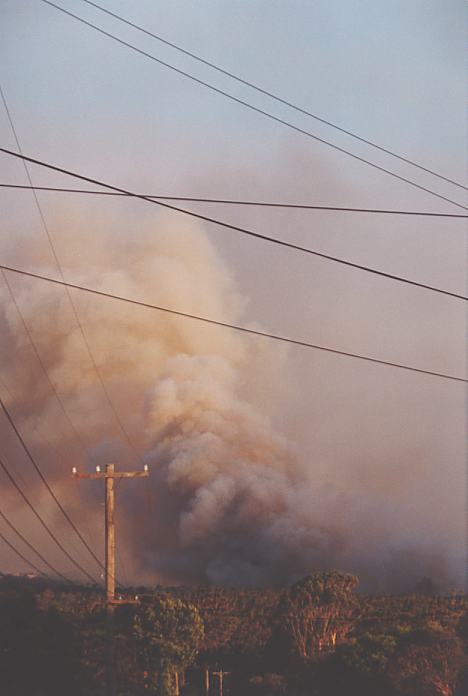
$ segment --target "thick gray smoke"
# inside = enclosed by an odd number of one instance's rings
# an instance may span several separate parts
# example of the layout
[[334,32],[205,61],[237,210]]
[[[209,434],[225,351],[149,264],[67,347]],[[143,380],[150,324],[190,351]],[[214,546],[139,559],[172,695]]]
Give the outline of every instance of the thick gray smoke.
[[[213,581],[243,584],[284,580],[327,562],[327,556],[340,540],[332,521],[321,520],[317,503],[318,493],[294,456],[284,438],[274,430],[268,421],[239,396],[239,375],[225,357],[212,355],[192,356],[182,354],[170,359],[151,396],[149,415],[155,445],[147,457],[156,471],[156,540],[160,551],[153,560],[157,568]],[[167,529],[176,532],[167,538]]]
[[[72,497],[68,475],[72,463],[82,468],[113,459],[118,467],[151,465],[151,479],[121,488],[119,534],[126,549],[125,558],[132,581],[211,582],[237,584],[281,583],[318,569],[336,568],[361,574],[365,588],[396,588],[416,581],[424,575],[431,575],[443,586],[454,581],[462,553],[442,545],[456,522],[448,520],[440,537],[426,537],[420,530],[434,513],[428,509],[422,526],[414,525],[412,501],[401,502],[406,480],[396,481],[395,473],[364,459],[357,480],[341,474],[343,452],[331,476],[320,463],[310,459],[300,441],[290,442],[279,425],[291,408],[298,408],[289,392],[286,349],[264,339],[248,337],[223,328],[73,292],[73,296],[96,360],[137,457],[119,430],[103,396],[62,289],[8,276],[52,379],[89,454],[83,454],[38,368],[4,284],[2,288],[2,394],[57,490],[76,514],[85,504],[89,533],[94,536],[101,525],[100,491],[88,484]],[[126,233],[91,235],[75,249],[76,231],[70,221],[61,229],[65,275],[76,282],[225,321],[245,323],[246,301],[237,290],[229,271],[201,227],[160,217],[157,227],[146,225],[130,239]],[[46,513],[56,522],[60,522],[37,481],[36,495]],[[296,416],[305,432],[318,427],[304,411]],[[350,464],[366,447],[351,438],[349,448]],[[9,459],[20,458],[10,434],[7,438]],[[11,497],[9,510],[23,516],[17,500]]]

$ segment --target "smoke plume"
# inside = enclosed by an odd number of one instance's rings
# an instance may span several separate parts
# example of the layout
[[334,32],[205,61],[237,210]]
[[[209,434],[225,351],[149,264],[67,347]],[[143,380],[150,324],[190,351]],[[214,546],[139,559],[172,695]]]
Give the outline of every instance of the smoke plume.
[[[94,539],[102,526],[101,491],[92,483],[70,492],[69,470],[72,464],[84,469],[113,459],[118,468],[150,465],[151,477],[119,488],[118,532],[131,581],[206,582],[244,585],[285,582],[319,569],[335,568],[360,573],[364,587],[395,589],[431,574],[442,587],[455,581],[461,555],[437,538],[422,532],[433,512],[415,524],[414,501],[403,498],[409,482],[396,483],[395,471],[365,460],[365,445],[351,435],[348,453],[338,455],[332,473],[319,461],[311,459],[296,432],[320,429],[306,411],[298,412],[296,428],[289,428],[291,410],[300,406],[288,383],[288,354],[285,348],[265,339],[245,336],[230,330],[81,293],[71,292],[95,361],[126,433],[122,432],[105,398],[63,289],[8,274],[8,279],[51,379],[67,410],[72,425],[65,419],[37,363],[6,286],[2,284],[1,320],[2,395],[58,494],[76,516],[85,507],[89,533]],[[112,233],[84,231],[68,217],[58,221],[60,253],[68,280],[222,321],[247,323],[248,307],[226,265],[201,227],[160,215],[157,224],[144,222],[130,235],[117,221]],[[43,511],[58,525],[62,521],[36,479],[32,478],[5,424],[1,424],[8,457],[25,477]],[[31,245],[18,261],[23,266],[40,257],[44,273],[56,272]],[[359,475],[353,480],[344,473],[343,461],[356,471],[356,456],[361,456]],[[9,509],[28,524],[18,500],[9,496]],[[452,521],[443,531],[450,535]]]

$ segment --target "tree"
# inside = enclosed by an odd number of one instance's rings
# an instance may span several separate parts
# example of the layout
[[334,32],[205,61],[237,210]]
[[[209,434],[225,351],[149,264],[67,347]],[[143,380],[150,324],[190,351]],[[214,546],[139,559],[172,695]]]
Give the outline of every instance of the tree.
[[287,684],[286,679],[283,675],[274,673],[268,673],[263,675],[257,675],[249,679],[248,687],[248,696],[284,696],[287,691]]
[[423,577],[420,581],[416,583],[414,590],[416,594],[427,596],[437,596],[437,588],[432,578],[428,577]]
[[453,633],[446,630],[437,622],[431,621],[421,628],[409,635],[406,644],[402,646],[398,657],[390,668],[390,673],[397,688],[405,696],[453,696],[456,686],[467,660],[464,653],[462,640]]
[[156,596],[151,602],[142,606],[135,615],[133,627],[138,649],[142,670],[148,672],[148,680],[157,696],[178,696],[178,673],[192,664],[198,652],[204,633],[204,627],[198,611],[195,607],[180,600],[166,596]]
[[355,576],[334,571],[326,573],[317,573],[301,580],[285,590],[280,608],[281,622],[297,656],[308,660],[324,651],[334,650],[336,645],[344,640],[352,627],[358,604],[352,592],[359,581]]
[[367,632],[360,635],[348,644],[343,646],[339,649],[326,674],[326,681],[338,690],[342,690],[350,696],[354,695],[367,696],[395,694],[387,674],[387,667],[397,647],[397,637],[389,633],[371,633]]
[[38,606],[37,599],[32,592],[11,588],[0,595],[0,695],[54,696],[58,694],[77,694],[79,690],[79,647],[71,620],[52,608],[45,611]]

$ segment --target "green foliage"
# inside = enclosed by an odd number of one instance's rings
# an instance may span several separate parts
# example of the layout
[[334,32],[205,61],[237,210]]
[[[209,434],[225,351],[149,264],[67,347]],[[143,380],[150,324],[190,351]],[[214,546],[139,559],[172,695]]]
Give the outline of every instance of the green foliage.
[[463,644],[453,631],[443,627],[438,621],[415,619],[413,627],[399,625],[389,626],[387,633],[360,633],[353,643],[340,650],[338,657],[342,669],[347,673],[348,693],[363,696],[376,693],[387,694],[394,696],[452,696],[457,683],[461,678],[462,671],[467,662],[463,649]]
[[149,673],[154,674],[153,682],[157,692],[164,696],[172,696],[175,692],[175,673],[186,669],[194,660],[198,652],[204,633],[203,623],[198,611],[193,605],[187,604],[178,599],[161,596],[156,596],[151,602],[142,606],[135,615],[133,627],[140,657]]
[[457,633],[465,642],[468,646],[468,612],[467,612],[459,619],[457,627]]
[[353,592],[359,580],[354,576],[334,571],[327,573],[317,573],[301,580],[284,591],[279,610],[282,628],[294,654],[301,659],[310,659],[332,650],[345,640],[352,627],[358,608],[358,602]]
[[267,674],[254,676],[249,679],[248,688],[248,696],[282,696],[286,694],[287,686],[287,681],[283,675],[275,673],[265,673]]
[[389,667],[389,674],[395,686],[403,696],[452,696],[459,675],[462,669],[467,663],[467,657],[463,649],[463,643],[454,633],[445,629],[437,621],[429,621],[423,626],[418,628],[401,642],[399,651]]
[[[119,696],[136,696],[175,693],[175,673],[179,672],[181,696],[204,695],[205,671],[225,670],[225,696],[236,694],[251,696],[463,696],[468,693],[468,601],[466,596],[434,596],[430,594],[363,596],[354,594],[357,578],[339,573],[316,573],[286,588],[257,590],[213,587],[160,588],[135,611],[135,605],[120,606],[115,609]],[[74,589],[15,578],[0,581],[0,696],[101,696],[104,691],[104,631],[105,609],[103,597],[88,588]],[[216,693],[217,677],[210,678]],[[148,688],[144,689],[145,670]]]
[[351,594],[358,584],[359,580],[356,576],[335,571],[330,572],[320,572],[306,577],[297,582],[286,591],[289,599],[298,603],[317,603],[321,605],[336,603],[342,601],[349,602]]
[[361,674],[372,675],[383,673],[390,659],[394,653],[397,645],[397,640],[395,636],[383,634],[373,634],[367,633],[362,636],[352,645],[343,651],[343,661],[351,670],[355,670]]
[[73,625],[63,617],[53,608],[44,611],[39,608],[36,597],[29,591],[12,589],[0,595],[0,694],[11,696],[18,694],[57,696],[64,693],[71,694],[78,694],[79,656],[76,649],[77,643]]

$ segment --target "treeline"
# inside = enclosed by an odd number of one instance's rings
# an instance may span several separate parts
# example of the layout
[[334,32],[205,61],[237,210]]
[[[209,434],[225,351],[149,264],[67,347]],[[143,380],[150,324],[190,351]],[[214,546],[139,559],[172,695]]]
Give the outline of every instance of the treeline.
[[[365,596],[356,594],[357,577],[337,572],[313,574],[288,587],[277,589],[237,589],[214,587],[136,588],[125,596],[139,596],[138,603],[119,606],[114,610],[118,696],[158,695],[163,696],[218,696],[222,687],[224,696],[464,696],[468,693],[468,600],[462,596],[443,597],[430,594],[430,584],[420,586],[421,593],[393,596]],[[105,610],[102,594],[88,588],[78,591],[62,585],[45,585],[39,581],[5,578],[0,581],[0,696],[101,696],[104,692]]]

